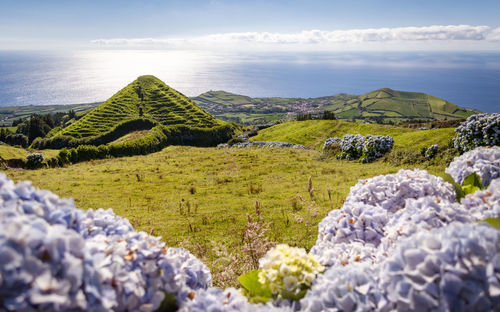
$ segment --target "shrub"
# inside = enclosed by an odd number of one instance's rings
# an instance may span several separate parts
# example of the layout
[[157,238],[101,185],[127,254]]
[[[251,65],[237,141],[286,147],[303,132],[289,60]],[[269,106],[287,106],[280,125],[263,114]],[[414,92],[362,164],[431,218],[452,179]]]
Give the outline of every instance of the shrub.
[[391,136],[371,135],[363,136],[359,134],[354,135],[350,134],[346,134],[342,139],[340,143],[341,152],[337,157],[340,159],[346,159],[351,160],[360,159],[361,162],[366,163],[374,160],[391,151],[394,144],[394,140]]
[[10,145],[18,145],[23,147],[27,147],[29,142],[28,137],[22,134],[8,134],[5,139],[5,143],[9,144]]
[[466,121],[461,124],[455,130],[457,136],[454,140],[454,146],[462,153],[473,149],[479,146],[491,146],[500,145],[500,113],[494,113],[492,114],[481,114],[473,115],[467,118]]
[[36,169],[42,167],[42,165],[44,158],[42,154],[38,153],[33,153],[26,156],[26,167],[29,169]]
[[438,151],[439,147],[438,143],[433,145],[425,149],[423,152],[424,157],[429,160],[435,157]]

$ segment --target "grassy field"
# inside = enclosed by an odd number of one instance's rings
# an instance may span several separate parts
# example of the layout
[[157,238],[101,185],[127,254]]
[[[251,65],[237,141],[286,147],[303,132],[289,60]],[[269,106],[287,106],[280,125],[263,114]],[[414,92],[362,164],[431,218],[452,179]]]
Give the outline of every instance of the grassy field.
[[433,144],[438,144],[441,146],[446,146],[454,136],[454,128],[447,128],[428,130],[419,130],[408,128],[385,125],[381,125],[358,123],[336,120],[309,120],[307,121],[296,121],[283,123],[260,131],[258,135],[251,138],[251,140],[274,141],[278,141],[289,142],[295,144],[302,144],[316,149],[320,149],[327,138],[334,137],[338,137],[342,138],[345,134],[356,134],[391,135],[395,140],[395,148],[406,148],[419,149],[424,146],[427,147]]
[[[319,150],[278,149],[225,149],[170,146],[161,151],[150,155],[101,160],[82,163],[63,168],[32,170],[7,170],[6,174],[15,181],[31,180],[36,187],[50,190],[63,197],[73,197],[78,208],[111,208],[118,214],[128,218],[136,228],[162,237],[169,246],[185,246],[211,267],[216,283],[220,286],[234,285],[238,275],[249,269],[249,261],[237,262],[246,257],[241,251],[243,239],[242,233],[247,225],[247,213],[256,220],[255,206],[257,201],[263,222],[273,222],[266,235],[270,241],[310,248],[316,240],[318,222],[331,210],[341,206],[349,190],[358,180],[382,174],[394,173],[401,168],[380,161],[369,164],[361,164],[355,161],[321,160]],[[428,167],[429,172],[438,173],[443,171],[443,167]],[[313,198],[308,191],[309,177],[312,182]],[[232,273],[228,276],[228,266],[233,266]]]

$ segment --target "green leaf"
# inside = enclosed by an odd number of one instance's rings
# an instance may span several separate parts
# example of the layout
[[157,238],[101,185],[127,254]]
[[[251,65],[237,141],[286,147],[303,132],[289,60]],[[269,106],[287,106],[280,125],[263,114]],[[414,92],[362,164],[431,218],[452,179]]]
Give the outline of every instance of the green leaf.
[[296,294],[295,292],[291,292],[286,290],[285,289],[281,290],[281,295],[284,299],[288,299],[294,301],[298,301],[303,298],[306,294],[309,288],[303,285],[300,292]]
[[489,218],[482,221],[485,222],[491,225],[492,226],[497,228],[500,229],[500,217],[496,217],[498,218]]
[[266,302],[272,298],[272,294],[269,288],[265,287],[259,282],[258,277],[260,270],[254,270],[240,276],[238,280],[243,287],[248,291],[252,299],[252,300],[260,302]]
[[472,186],[476,187],[480,189],[483,189],[482,181],[481,180],[477,173],[473,172],[473,173],[467,176],[464,180],[462,184],[462,187],[467,186]]
[[466,194],[464,192],[459,184],[455,182],[453,178],[449,174],[445,173],[442,173],[441,176],[445,181],[446,182],[450,183],[454,188],[456,193],[456,198],[459,203],[463,197],[464,198]]
[[462,189],[465,195],[474,193],[478,190],[483,189],[483,186],[480,178],[476,173],[472,173],[465,178],[462,184]]

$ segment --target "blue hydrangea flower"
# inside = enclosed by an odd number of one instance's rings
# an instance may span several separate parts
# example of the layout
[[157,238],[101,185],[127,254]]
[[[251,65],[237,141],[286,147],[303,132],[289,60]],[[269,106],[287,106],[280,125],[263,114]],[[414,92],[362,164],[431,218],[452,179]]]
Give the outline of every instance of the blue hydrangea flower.
[[454,140],[454,145],[459,151],[464,152],[474,149],[479,146],[496,146],[500,145],[500,113],[494,113],[492,114],[480,114],[469,116],[466,120],[455,129],[457,136]]

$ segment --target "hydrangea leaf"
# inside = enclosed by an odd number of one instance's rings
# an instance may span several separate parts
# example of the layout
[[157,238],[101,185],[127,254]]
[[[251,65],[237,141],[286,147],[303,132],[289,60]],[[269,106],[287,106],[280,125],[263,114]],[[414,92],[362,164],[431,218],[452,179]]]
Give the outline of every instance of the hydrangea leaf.
[[462,185],[462,189],[465,195],[474,193],[478,190],[483,189],[483,186],[480,177],[474,172],[466,177],[463,182]]
[[500,229],[500,217],[496,217],[498,218],[489,218],[482,221],[485,222],[494,227]]
[[450,183],[454,188],[456,193],[456,198],[459,203],[461,199],[465,197],[466,194],[464,192],[461,186],[457,183],[455,181],[451,175],[447,173],[444,173],[440,175],[445,181],[446,182]]
[[240,283],[249,293],[251,297],[252,301],[261,302],[266,302],[272,298],[272,294],[269,288],[265,287],[259,282],[258,277],[260,270],[254,270],[242,275],[237,279]]
[[165,296],[160,306],[154,311],[157,312],[171,312],[178,311],[179,308],[178,305],[176,298],[173,294],[165,292]]
[[306,294],[309,287],[302,285],[301,287],[301,291],[297,293],[295,292],[288,291],[285,289],[281,290],[281,294],[282,298],[287,299],[294,301],[298,301],[303,298]]

